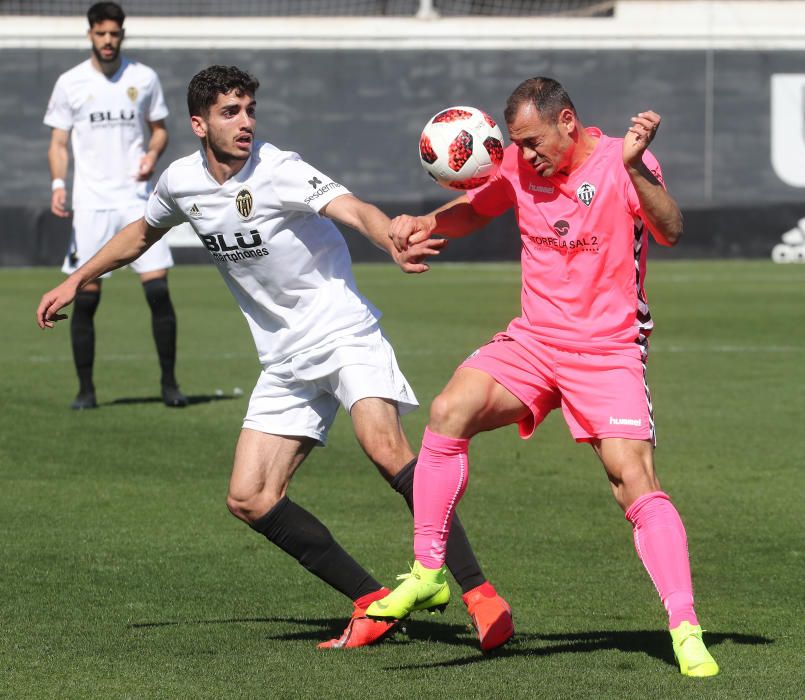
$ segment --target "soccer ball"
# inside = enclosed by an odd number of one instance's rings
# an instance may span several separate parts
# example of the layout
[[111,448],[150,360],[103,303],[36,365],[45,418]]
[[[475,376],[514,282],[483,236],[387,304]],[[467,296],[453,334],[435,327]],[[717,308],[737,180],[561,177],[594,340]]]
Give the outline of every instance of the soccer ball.
[[491,117],[479,109],[466,106],[457,106],[442,110],[429,120],[423,129],[419,144],[420,161],[427,173],[441,186],[452,189],[467,190],[483,185],[497,170],[503,158],[503,138],[500,129]]

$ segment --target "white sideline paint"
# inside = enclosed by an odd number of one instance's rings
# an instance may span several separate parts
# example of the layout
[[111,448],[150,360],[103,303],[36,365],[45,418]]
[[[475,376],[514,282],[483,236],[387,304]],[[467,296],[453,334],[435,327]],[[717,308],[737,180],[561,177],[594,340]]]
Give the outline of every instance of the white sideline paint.
[[[674,50],[707,49],[764,50],[805,50],[805,0],[766,0],[760,3],[749,0],[627,0],[616,3],[614,18],[415,18],[361,17],[319,18],[208,17],[180,18],[131,17],[126,19],[126,48],[215,49],[339,49],[408,50],[625,49]],[[0,22],[0,48],[87,48],[85,17],[4,16]]]
[[[777,354],[802,353],[802,347],[798,346],[767,345],[757,346],[733,345],[663,345],[656,340],[651,346],[649,356],[660,353],[685,354],[732,354],[736,353],[755,354]],[[18,357],[0,357],[10,362],[26,362],[32,364],[74,363],[72,357],[64,353],[49,355],[32,355],[22,359]],[[254,352],[219,353],[211,354],[183,352],[183,359],[191,358],[195,360],[234,360],[254,357]],[[125,354],[103,354],[102,361],[106,363],[123,363],[151,359],[154,353],[127,353]],[[424,347],[419,349],[397,350],[396,354],[401,357],[433,356],[436,352]]]

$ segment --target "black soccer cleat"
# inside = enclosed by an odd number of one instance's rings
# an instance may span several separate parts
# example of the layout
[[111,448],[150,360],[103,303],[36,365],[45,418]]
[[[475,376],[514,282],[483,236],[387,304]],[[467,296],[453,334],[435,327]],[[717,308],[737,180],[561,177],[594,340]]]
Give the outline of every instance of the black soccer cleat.
[[94,391],[79,393],[70,405],[71,409],[76,410],[93,409],[98,407]]
[[186,396],[179,390],[178,386],[174,385],[172,386],[162,385],[161,389],[163,402],[166,406],[171,407],[182,408],[188,406],[189,402]]

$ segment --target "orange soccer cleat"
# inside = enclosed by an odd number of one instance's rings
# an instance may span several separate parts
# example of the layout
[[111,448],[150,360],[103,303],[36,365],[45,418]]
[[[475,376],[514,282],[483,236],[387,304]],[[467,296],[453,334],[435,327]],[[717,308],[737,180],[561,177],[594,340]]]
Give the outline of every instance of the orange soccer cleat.
[[340,637],[318,644],[316,648],[325,649],[357,648],[377,643],[392,635],[396,630],[400,620],[378,620],[366,617],[366,610],[371,603],[388,595],[391,591],[385,587],[363,596],[354,602],[354,611],[345,629]]
[[503,645],[511,639],[514,633],[514,628],[511,609],[508,603],[498,595],[492,584],[488,581],[465,593],[462,597],[478,634],[481,650],[487,652],[495,649]]

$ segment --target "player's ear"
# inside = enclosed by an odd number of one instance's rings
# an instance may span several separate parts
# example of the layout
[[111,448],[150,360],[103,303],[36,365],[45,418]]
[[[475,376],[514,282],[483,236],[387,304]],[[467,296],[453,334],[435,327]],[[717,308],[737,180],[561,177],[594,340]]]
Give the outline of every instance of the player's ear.
[[191,127],[195,135],[200,138],[205,138],[207,134],[206,121],[199,115],[191,115]]
[[122,26],[120,29],[120,41],[122,42],[125,38],[125,30]]
[[576,120],[574,112],[570,109],[566,108],[559,113],[559,120],[560,128],[564,130],[568,133],[572,133],[576,127]]

